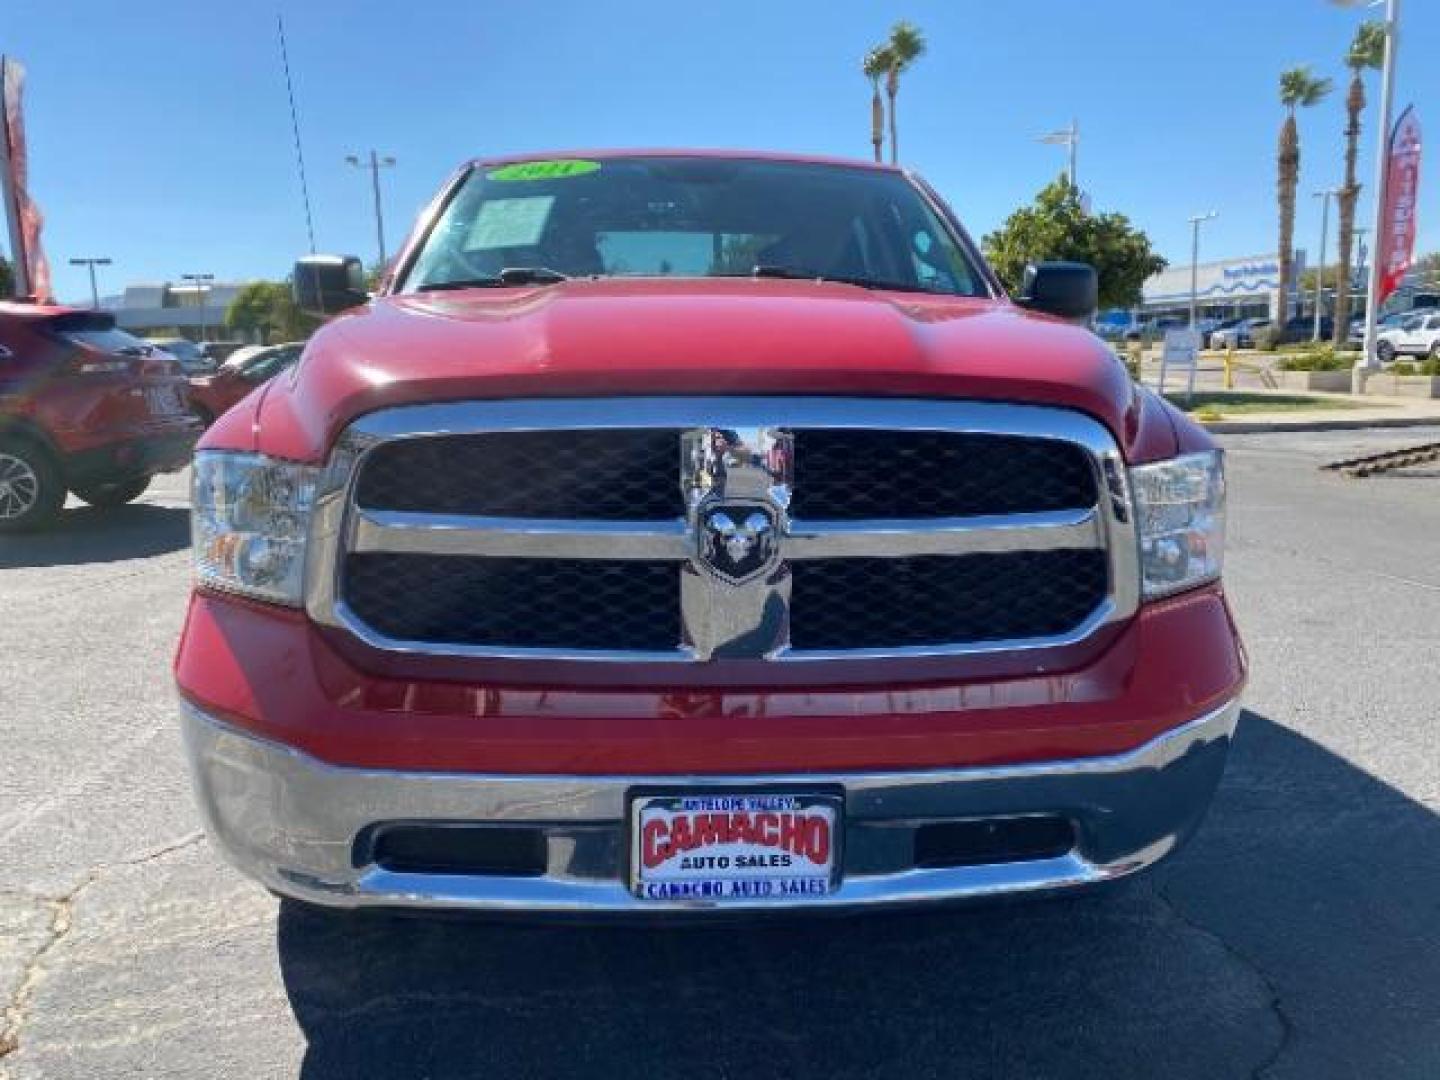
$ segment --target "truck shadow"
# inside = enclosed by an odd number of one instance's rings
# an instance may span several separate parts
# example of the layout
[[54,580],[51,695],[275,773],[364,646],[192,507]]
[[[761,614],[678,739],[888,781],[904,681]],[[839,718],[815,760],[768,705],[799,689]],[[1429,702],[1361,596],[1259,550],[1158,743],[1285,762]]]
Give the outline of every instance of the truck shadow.
[[43,531],[0,536],[0,570],[27,567],[65,566],[130,560],[165,554],[187,547],[190,542],[190,515],[188,509],[147,504],[133,504],[106,510],[87,507],[77,507],[63,511],[53,525]]
[[1148,879],[1088,897],[917,914],[685,927],[577,927],[330,916],[283,904],[276,943],[289,1000],[308,1043],[302,1077],[594,1077],[881,1076],[1249,1077],[1283,1051],[1296,1076],[1434,1075],[1440,1066],[1440,1014],[1433,991],[1440,983],[1440,817],[1295,732],[1246,712],[1225,784],[1202,834],[1173,863]]

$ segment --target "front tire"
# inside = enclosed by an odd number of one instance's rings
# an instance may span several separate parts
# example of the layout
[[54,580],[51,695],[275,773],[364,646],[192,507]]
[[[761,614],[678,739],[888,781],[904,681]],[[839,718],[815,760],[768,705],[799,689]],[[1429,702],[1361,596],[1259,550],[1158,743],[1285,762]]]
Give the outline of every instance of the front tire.
[[1395,348],[1393,344],[1387,341],[1379,341],[1376,346],[1376,355],[1380,363],[1387,364],[1393,361],[1395,356]]
[[91,506],[101,509],[113,509],[129,503],[140,497],[148,488],[151,478],[147,476],[134,479],[104,484],[100,484],[74,489],[75,495]]
[[53,521],[64,502],[66,489],[57,463],[43,447],[27,439],[0,439],[0,533],[12,533],[41,528]]

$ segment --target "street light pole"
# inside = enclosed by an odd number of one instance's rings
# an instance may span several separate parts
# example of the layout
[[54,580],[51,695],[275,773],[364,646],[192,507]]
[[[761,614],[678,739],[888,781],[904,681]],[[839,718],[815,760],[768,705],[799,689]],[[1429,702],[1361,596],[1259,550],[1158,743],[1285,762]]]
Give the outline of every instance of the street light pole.
[[1078,190],[1077,173],[1078,146],[1079,140],[1078,119],[1073,118],[1069,126],[1040,137],[1038,141],[1052,145],[1062,145],[1068,148],[1068,168],[1067,175],[1070,186]]
[[206,294],[214,280],[214,273],[187,273],[181,275],[182,280],[193,283],[197,291],[200,303],[200,337],[202,342],[207,340]]
[[84,258],[69,258],[69,264],[75,266],[87,266],[92,295],[92,308],[99,310],[99,302],[96,272],[96,266],[111,266],[112,260],[108,257],[88,257]]
[[379,260],[379,266],[382,272],[386,263],[386,253],[381,195],[379,177],[380,169],[392,167],[397,163],[393,156],[381,156],[373,149],[369,151],[368,161],[363,161],[356,155],[347,156],[346,160],[353,167],[369,170],[371,174]]
[[[1377,150],[1372,193],[1373,206],[1371,230],[1376,239],[1368,274],[1365,327],[1362,351],[1355,364],[1351,387],[1358,392],[1363,389],[1366,375],[1377,366],[1375,358],[1381,270],[1378,257],[1383,247],[1380,241],[1384,224],[1383,218],[1388,167],[1388,143],[1390,135],[1399,29],[1400,0],[1383,0],[1385,7],[1384,29],[1385,37]],[[1380,0],[1331,0],[1341,7],[1375,6]]]
[[1204,214],[1196,215],[1189,218],[1192,229],[1192,245],[1191,278],[1189,313],[1189,324],[1192,329],[1196,326],[1197,316],[1198,286],[1198,258],[1200,225],[1219,216],[1217,211],[1212,210]]
[[1313,340],[1317,342],[1321,339],[1321,324],[1326,253],[1330,199],[1340,193],[1338,189],[1326,189],[1312,193],[1313,197],[1322,198],[1322,232],[1320,246],[1320,256],[1317,272]]

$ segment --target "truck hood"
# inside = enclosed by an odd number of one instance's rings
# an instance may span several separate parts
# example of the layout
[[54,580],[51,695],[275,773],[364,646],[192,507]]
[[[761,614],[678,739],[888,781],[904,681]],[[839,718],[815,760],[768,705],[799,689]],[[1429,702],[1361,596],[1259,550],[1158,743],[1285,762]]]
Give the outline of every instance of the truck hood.
[[297,460],[321,460],[341,428],[365,413],[408,403],[509,397],[782,394],[967,398],[1055,405],[1084,411],[1107,425],[1124,447],[1133,443],[1142,426],[1142,400],[1116,357],[1090,332],[998,301],[866,290],[855,286],[804,281],[654,278],[578,280],[545,286],[386,296],[334,320],[313,339],[291,376],[274,380],[245,417],[216,431],[212,446],[253,437],[252,448]]

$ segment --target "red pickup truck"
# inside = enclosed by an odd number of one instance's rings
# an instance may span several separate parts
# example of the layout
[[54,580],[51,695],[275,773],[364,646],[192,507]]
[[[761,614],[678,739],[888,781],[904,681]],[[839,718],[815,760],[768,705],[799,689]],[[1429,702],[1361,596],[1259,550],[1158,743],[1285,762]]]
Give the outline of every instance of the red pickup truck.
[[1035,265],[1012,301],[940,197],[911,172],[867,163],[739,153],[623,152],[475,161],[461,169],[424,213],[377,296],[366,296],[354,257],[307,257],[295,267],[300,306],[333,315],[292,369],[221,417],[201,442],[194,473],[196,584],[176,661],[188,757],[209,831],[232,862],[279,894],[320,905],[629,913],[871,907],[1073,889],[1132,874],[1174,851],[1197,826],[1224,768],[1247,666],[1220,581],[1225,504],[1222,456],[1205,432],[1135,382],[1084,324],[1096,306],[1095,272],[1073,262]]

